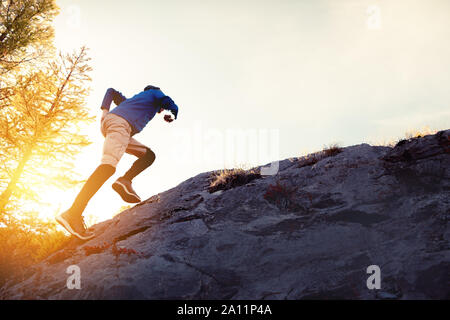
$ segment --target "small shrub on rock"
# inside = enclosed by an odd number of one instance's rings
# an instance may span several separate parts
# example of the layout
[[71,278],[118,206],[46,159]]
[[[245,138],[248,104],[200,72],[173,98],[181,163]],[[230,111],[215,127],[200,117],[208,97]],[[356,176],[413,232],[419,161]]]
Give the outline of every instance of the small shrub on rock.
[[246,170],[239,168],[233,169],[226,169],[214,172],[212,174],[210,177],[210,184],[207,190],[211,193],[215,192],[219,190],[226,190],[231,189],[235,187],[247,184],[253,180],[261,178],[261,174],[254,169]]

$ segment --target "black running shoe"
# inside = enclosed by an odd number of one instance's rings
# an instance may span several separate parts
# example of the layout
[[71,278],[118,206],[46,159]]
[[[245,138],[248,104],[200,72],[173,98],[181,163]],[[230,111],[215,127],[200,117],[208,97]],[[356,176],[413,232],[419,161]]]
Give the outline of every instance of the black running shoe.
[[69,209],[60,215],[56,217],[56,221],[62,225],[69,233],[77,237],[82,240],[87,240],[91,239],[96,236],[92,233],[87,231],[85,223],[82,215],[78,215],[74,216]]
[[141,202],[141,199],[133,189],[131,183],[132,182],[122,177],[118,179],[113,183],[112,187],[121,197],[125,202],[132,203],[137,203]]

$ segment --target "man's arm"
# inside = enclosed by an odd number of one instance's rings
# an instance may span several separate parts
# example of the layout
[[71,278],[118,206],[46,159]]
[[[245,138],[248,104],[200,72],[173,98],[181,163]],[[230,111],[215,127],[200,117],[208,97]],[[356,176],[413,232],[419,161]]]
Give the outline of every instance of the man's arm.
[[113,100],[116,105],[118,105],[123,102],[126,98],[126,97],[122,95],[122,93],[112,88],[108,88],[106,92],[101,105],[101,109],[103,109],[105,114],[105,110],[108,111],[110,110],[110,106]]

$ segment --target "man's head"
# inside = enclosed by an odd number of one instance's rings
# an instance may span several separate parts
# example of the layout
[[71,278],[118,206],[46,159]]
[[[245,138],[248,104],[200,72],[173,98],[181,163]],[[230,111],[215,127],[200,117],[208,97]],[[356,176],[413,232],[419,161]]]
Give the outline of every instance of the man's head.
[[144,88],[144,92],[145,91],[153,89],[157,89],[157,90],[161,88],[155,86],[149,85],[148,85]]

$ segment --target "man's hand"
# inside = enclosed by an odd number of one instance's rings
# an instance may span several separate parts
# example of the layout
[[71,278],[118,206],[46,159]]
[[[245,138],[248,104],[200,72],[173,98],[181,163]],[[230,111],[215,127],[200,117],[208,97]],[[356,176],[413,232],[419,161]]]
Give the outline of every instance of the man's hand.
[[167,114],[165,115],[164,116],[164,120],[169,123],[173,121],[174,119],[170,116],[172,115]]

